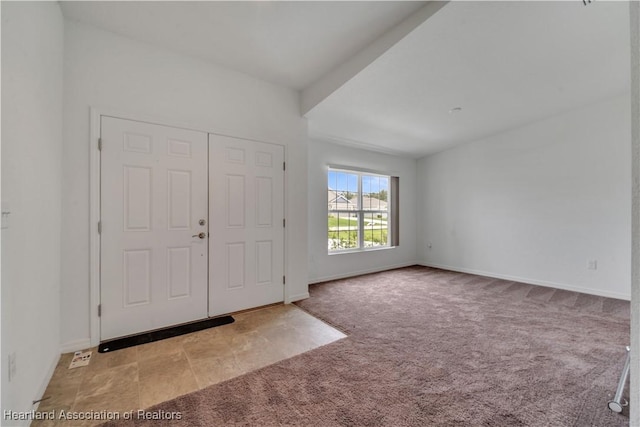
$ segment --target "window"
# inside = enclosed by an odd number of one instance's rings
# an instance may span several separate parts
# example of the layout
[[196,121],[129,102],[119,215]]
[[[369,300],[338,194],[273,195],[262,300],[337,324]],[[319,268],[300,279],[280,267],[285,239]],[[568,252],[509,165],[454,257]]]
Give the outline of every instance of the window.
[[393,246],[397,246],[397,239],[390,239],[392,233],[397,235],[394,218],[397,204],[392,202],[398,198],[390,192],[393,187],[397,188],[397,177],[388,176],[350,170],[330,168],[328,174],[328,252],[336,252],[348,250],[363,250]]

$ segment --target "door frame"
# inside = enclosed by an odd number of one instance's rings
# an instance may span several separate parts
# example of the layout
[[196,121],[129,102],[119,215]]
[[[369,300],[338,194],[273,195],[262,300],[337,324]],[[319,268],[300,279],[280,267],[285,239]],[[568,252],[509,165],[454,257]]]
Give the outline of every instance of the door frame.
[[[101,171],[101,158],[98,144],[101,134],[101,116],[107,116],[122,119],[178,128],[258,142],[282,146],[284,150],[284,161],[288,162],[288,146],[281,143],[257,139],[248,135],[244,135],[239,132],[219,129],[215,130],[171,119],[151,116],[105,107],[98,107],[90,106],[89,158],[89,198],[90,202],[89,211],[89,304],[90,347],[94,347],[100,345],[100,324],[101,320],[97,310],[101,300],[100,290],[101,242],[98,228],[101,212],[101,185],[100,181]],[[285,218],[289,218],[288,199],[288,175],[285,170],[284,179],[284,194],[283,201]],[[287,275],[289,263],[287,254],[289,233],[286,226],[284,232],[284,270]],[[289,291],[289,284],[285,283],[283,287],[283,296],[285,304],[290,302]]]

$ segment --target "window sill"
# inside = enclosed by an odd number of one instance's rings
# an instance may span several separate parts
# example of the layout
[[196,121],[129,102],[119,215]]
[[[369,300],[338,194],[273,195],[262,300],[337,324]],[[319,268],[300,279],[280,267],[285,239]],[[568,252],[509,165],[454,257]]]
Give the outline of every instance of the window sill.
[[371,252],[384,251],[398,248],[395,246],[385,246],[383,247],[364,248],[352,249],[348,249],[332,251],[328,252],[329,256],[346,254],[363,253]]

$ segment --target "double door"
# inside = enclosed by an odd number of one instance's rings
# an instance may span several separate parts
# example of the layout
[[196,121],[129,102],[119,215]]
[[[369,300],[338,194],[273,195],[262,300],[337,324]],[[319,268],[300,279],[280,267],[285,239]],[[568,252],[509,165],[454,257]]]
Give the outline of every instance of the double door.
[[101,120],[101,261],[100,265],[101,341],[221,315],[244,309],[282,301],[284,294],[283,278],[284,266],[284,196],[283,147],[275,145],[159,125],[103,116]]

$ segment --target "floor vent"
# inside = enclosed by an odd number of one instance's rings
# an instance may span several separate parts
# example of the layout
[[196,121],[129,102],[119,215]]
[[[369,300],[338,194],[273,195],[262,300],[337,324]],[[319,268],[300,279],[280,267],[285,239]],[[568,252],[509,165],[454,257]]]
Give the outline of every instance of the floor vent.
[[229,324],[234,322],[234,318],[230,316],[223,316],[166,328],[125,337],[103,342],[98,346],[98,353],[104,353],[161,340],[199,331],[210,328]]

